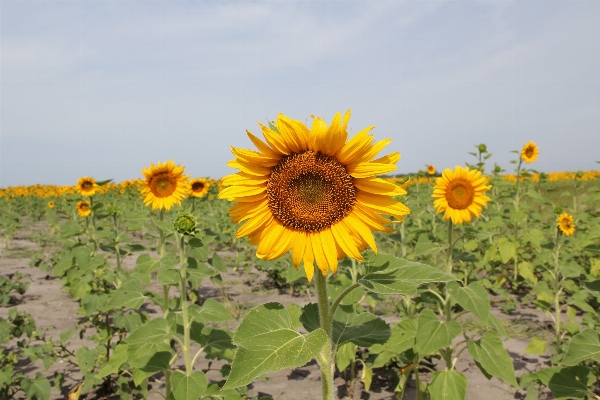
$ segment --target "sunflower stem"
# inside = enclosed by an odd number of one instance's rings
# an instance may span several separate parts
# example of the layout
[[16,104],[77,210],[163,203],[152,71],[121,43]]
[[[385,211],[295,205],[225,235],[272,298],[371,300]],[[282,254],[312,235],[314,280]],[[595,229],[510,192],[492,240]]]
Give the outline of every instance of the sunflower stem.
[[[163,285],[163,304],[162,308],[163,312],[163,317],[167,318],[169,311],[169,285]],[[166,368],[163,372],[165,377],[165,391],[166,395],[165,398],[171,398],[171,394],[172,390],[171,385],[171,370]],[[161,259],[163,258],[165,249],[165,235],[163,231],[159,227],[159,232],[160,236],[159,241],[159,255]],[[159,212],[159,220],[162,221],[164,220],[164,209],[161,208]]]
[[321,328],[325,330],[328,340],[317,357],[317,360],[321,371],[322,391],[323,400],[334,400],[333,383],[333,365],[332,360],[333,352],[331,335],[332,333],[332,322],[328,296],[326,277],[319,270],[315,274],[315,278],[318,300],[318,305]]
[[179,242],[180,258],[180,290],[184,336],[184,345],[183,351],[185,360],[186,372],[189,376],[192,372],[191,352],[190,337],[191,322],[188,318],[187,287],[186,275],[185,258],[185,236],[182,234]]
[[[448,251],[446,259],[446,272],[452,275],[452,256],[454,244],[453,237],[453,224],[451,219],[449,219],[447,229]],[[445,288],[445,313],[446,321],[448,322],[452,321],[451,304],[451,298],[450,294],[448,290],[448,282]],[[452,351],[451,347],[447,347],[444,351],[440,352],[445,360],[447,370],[452,370]]]
[[562,289],[560,286],[560,280],[559,276],[560,272],[559,265],[560,243],[559,244],[560,234],[558,227],[555,227],[556,232],[555,239],[555,247],[553,256],[554,260],[554,266],[555,268],[554,272],[555,284],[555,296],[554,300],[555,310],[555,327],[556,343],[557,353],[560,349],[560,345],[561,337],[560,330],[561,332],[561,315],[560,294],[562,293]]

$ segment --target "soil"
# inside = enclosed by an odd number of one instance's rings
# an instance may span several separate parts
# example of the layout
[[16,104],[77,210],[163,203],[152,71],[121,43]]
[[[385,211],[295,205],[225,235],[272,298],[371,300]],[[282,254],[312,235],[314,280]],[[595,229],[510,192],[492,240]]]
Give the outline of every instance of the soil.
[[[61,290],[62,282],[37,268],[28,266],[32,253],[43,251],[37,245],[27,240],[29,232],[20,232],[9,244],[9,249],[0,249],[0,275],[18,272],[30,276],[31,284],[24,296],[15,295],[14,304],[7,307],[0,306],[0,316],[7,318],[9,308],[15,306],[20,310],[30,313],[35,319],[38,328],[47,329],[47,336],[57,339],[60,333],[75,327],[80,317],[77,313],[78,305],[67,293]],[[510,316],[501,312],[499,301],[493,304],[493,313],[502,320],[513,337],[503,342],[512,358],[517,376],[542,369],[550,356],[525,356],[525,350],[534,331],[543,334],[551,320],[542,313],[532,308],[524,308],[521,304]],[[319,399],[321,395],[320,373],[314,361],[301,368],[270,373],[265,380],[257,380],[250,385],[250,396],[270,396],[276,400]],[[288,293],[280,293],[276,290],[265,290],[266,278],[258,274],[249,284],[242,274],[231,272],[225,276],[228,298],[246,308],[275,301],[286,305],[292,303],[303,305],[309,302],[309,293],[293,296]],[[457,371],[464,373],[468,380],[467,399],[472,400],[492,399],[497,400],[526,399],[524,390],[516,390],[495,377],[489,380],[481,373],[466,350],[460,356],[456,366]],[[19,367],[28,375],[34,376],[37,371],[51,379],[54,371],[64,372],[66,378],[60,394],[53,390],[51,399],[66,398],[67,393],[82,380],[77,368],[59,361],[46,371],[39,360],[35,363],[25,363]],[[366,392],[358,378],[354,390],[354,398],[375,400],[396,398],[386,376],[375,371],[370,391]],[[219,288],[206,280],[202,291],[203,297],[221,299]],[[347,399],[348,388],[345,379],[337,374],[335,384],[340,399]],[[414,380],[405,394],[404,399],[416,399]],[[70,343],[71,351],[85,344],[74,334]],[[80,399],[95,399],[99,397],[92,393],[81,394]],[[398,316],[383,316],[389,322],[398,322]],[[159,379],[154,384],[159,390],[163,383]],[[148,399],[163,399],[157,395],[150,395]],[[128,259],[125,266],[134,264],[134,259]],[[424,378],[429,381],[429,376],[425,373]],[[357,374],[360,378],[360,367]],[[221,375],[215,374],[214,379]],[[200,362],[200,368],[205,366]]]

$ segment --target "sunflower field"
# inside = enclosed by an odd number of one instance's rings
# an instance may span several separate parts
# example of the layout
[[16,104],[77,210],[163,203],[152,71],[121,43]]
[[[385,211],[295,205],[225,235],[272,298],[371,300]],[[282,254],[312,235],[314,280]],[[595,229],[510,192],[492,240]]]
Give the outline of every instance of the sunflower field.
[[[434,162],[410,177],[395,175],[400,154],[383,152],[390,140],[376,140],[370,126],[348,137],[349,112],[335,115],[331,123],[315,117],[311,127],[283,115],[260,129],[263,138],[247,132],[254,149],[233,148],[232,174],[218,180],[190,176],[184,167],[171,160],[141,167],[140,178],[119,183],[82,176],[75,186],[36,186],[0,188],[0,233],[2,240],[0,283],[0,397],[4,399],[236,399],[348,398],[432,400],[496,399],[600,399],[600,211],[600,171],[544,173],[531,169],[542,153],[533,141],[513,152],[514,172],[485,164],[491,155],[485,144],[476,145],[465,164],[438,171]],[[47,287],[59,287],[51,297]]]

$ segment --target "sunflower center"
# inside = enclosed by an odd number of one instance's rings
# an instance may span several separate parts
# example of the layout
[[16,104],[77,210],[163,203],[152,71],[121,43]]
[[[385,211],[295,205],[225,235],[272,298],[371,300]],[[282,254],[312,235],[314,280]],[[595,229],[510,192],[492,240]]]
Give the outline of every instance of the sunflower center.
[[90,181],[86,181],[82,183],[82,187],[84,190],[88,190],[92,188],[93,186],[91,182]]
[[531,158],[532,157],[534,153],[534,149],[530,147],[526,149],[525,154],[528,158]]
[[80,209],[83,211],[88,211],[90,207],[89,206],[88,204],[84,203],[85,204],[81,204]]
[[453,181],[449,183],[445,196],[449,206],[454,209],[462,210],[468,208],[472,203],[475,196],[475,192],[473,187],[470,182],[465,180],[459,179]]
[[162,174],[158,174],[152,177],[149,183],[150,188],[152,193],[157,197],[161,198],[170,196],[174,192],[176,188],[176,181],[174,177],[167,173]]
[[202,182],[194,182],[191,187],[193,192],[197,192],[201,191],[204,187],[204,183]]
[[268,205],[275,218],[288,228],[306,232],[318,232],[327,228],[339,221],[349,214],[355,203],[357,190],[354,184],[354,180],[347,172],[345,166],[335,158],[311,151],[286,156],[273,168],[267,185]]

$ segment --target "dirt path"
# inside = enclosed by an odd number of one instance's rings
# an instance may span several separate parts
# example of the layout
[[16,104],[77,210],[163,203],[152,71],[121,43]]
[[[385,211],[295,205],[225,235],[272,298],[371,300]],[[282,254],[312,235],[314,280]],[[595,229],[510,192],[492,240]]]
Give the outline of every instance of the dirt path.
[[[11,243],[12,250],[0,250],[0,275],[17,272],[30,276],[31,284],[24,296],[17,296],[16,307],[33,315],[39,328],[48,329],[48,335],[56,339],[60,333],[76,326],[79,317],[76,313],[78,306],[61,288],[63,282],[36,268],[29,267],[29,255],[39,250],[36,245],[22,238],[18,238]],[[319,399],[321,391],[320,376],[316,363],[311,362],[307,366],[293,370],[285,370],[270,374],[267,379],[254,382],[250,387],[250,396],[269,395],[278,400]],[[496,400],[525,399],[524,390],[517,391],[496,378],[488,380],[481,373],[466,351],[461,354],[456,367],[457,371],[464,373],[468,379],[467,399],[472,400],[480,400],[491,399]],[[246,285],[240,275],[231,273],[226,279],[230,280],[229,297],[238,304],[243,304],[247,307],[273,301],[278,301],[285,305],[294,302],[301,305],[309,302],[308,295],[296,297],[262,289],[261,276],[253,281],[254,288]],[[541,368],[546,356],[525,356],[524,352],[529,340],[525,338],[512,338],[504,342],[513,360],[518,376]],[[39,371],[50,378],[56,370],[65,372],[66,380],[61,395],[54,391],[52,399],[64,398],[69,389],[82,379],[77,369],[60,362],[56,363],[50,370],[44,372],[41,362],[19,366],[29,375]],[[545,319],[544,315],[534,310],[521,310],[509,318],[494,308],[494,314],[509,324],[509,331],[528,329],[528,325],[544,324]],[[396,399],[386,377],[375,373],[370,392],[362,391],[362,383],[358,382],[355,389],[355,398],[374,400],[387,399]],[[345,399],[347,391],[345,380],[339,375],[335,381],[339,397]],[[204,296],[219,297],[219,289],[208,282],[203,289]],[[403,399],[416,399],[413,380]],[[85,344],[74,335],[71,344],[73,350]],[[9,307],[0,307],[0,316],[7,317]],[[398,321],[397,316],[384,317],[389,322]],[[80,398],[92,399],[91,394]],[[159,395],[148,399],[161,399]]]

